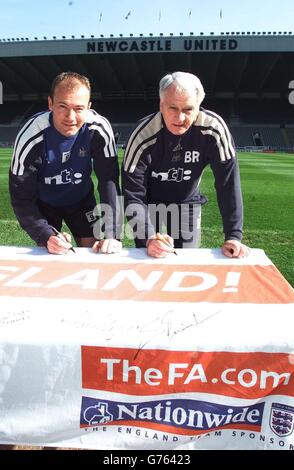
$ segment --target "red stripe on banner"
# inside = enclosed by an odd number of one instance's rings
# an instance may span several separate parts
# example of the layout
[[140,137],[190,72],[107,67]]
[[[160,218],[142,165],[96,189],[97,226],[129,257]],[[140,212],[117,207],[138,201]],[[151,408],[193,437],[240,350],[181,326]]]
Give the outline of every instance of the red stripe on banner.
[[[107,426],[127,426],[132,427],[136,426],[137,428],[149,430],[151,429],[174,434],[187,436],[188,435],[195,435],[208,434],[211,430],[206,429],[204,430],[198,430],[188,429],[190,430],[178,428],[176,427],[154,422],[137,420],[135,421],[120,420],[118,421],[107,422]],[[225,429],[233,429],[244,430],[249,431],[260,432],[262,426],[252,425],[245,423],[230,423],[226,425],[221,425],[213,428],[213,431],[219,431]],[[81,425],[80,428],[89,428],[90,425]],[[100,426],[95,423],[91,427],[95,427]],[[103,423],[99,425],[104,427],[105,423]]]
[[155,350],[122,348],[108,348],[89,346],[82,346],[82,386],[86,389],[101,390],[131,395],[157,395],[187,393],[203,393],[216,394],[247,399],[254,399],[270,395],[277,394],[294,396],[294,365],[291,355],[282,353],[246,352],[207,352]]
[[41,262],[37,260],[33,265],[31,261],[2,261],[0,268],[0,296],[10,296],[54,298],[109,300],[123,300],[177,302],[196,302],[263,303],[270,304],[294,302],[294,291],[274,265],[265,266],[253,265],[163,265],[142,263],[132,264],[106,264],[100,263],[88,265],[84,263]]

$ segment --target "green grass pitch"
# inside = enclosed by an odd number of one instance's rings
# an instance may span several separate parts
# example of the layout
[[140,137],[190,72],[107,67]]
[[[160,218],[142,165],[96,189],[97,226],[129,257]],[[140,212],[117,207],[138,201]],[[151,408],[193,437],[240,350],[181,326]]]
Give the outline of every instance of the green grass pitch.
[[[294,155],[278,153],[240,153],[239,158],[244,204],[244,243],[254,248],[262,248],[291,285],[294,286]],[[0,149],[0,245],[21,246],[29,246],[34,244],[31,240],[20,228],[11,209],[8,190],[8,170],[12,153],[12,149]],[[202,218],[202,247],[212,248],[221,246],[223,238],[221,221],[217,206],[212,173],[210,169],[206,169],[202,179],[201,192],[208,196],[209,202],[203,207]],[[132,241],[124,240],[124,246],[133,246]],[[120,151],[120,160],[123,153]]]

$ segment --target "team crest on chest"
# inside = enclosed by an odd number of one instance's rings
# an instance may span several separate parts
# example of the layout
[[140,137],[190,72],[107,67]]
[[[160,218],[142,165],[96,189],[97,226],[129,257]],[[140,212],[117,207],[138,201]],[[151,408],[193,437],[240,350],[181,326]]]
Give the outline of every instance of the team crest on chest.
[[71,153],[71,151],[65,151],[67,152],[63,152],[62,155],[62,163],[64,163],[68,161],[70,157]]
[[83,147],[81,147],[78,152],[78,156],[81,157],[85,157],[86,155],[86,149]]

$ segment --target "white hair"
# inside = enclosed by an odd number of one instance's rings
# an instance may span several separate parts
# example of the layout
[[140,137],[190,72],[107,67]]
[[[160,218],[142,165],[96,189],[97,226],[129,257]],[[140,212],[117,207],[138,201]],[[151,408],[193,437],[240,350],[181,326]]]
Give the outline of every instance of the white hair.
[[174,85],[177,92],[187,92],[192,94],[196,93],[198,103],[199,107],[205,96],[204,88],[199,78],[193,74],[186,72],[181,72],[177,71],[166,75],[160,80],[159,85],[159,95],[161,100],[165,92],[171,85]]

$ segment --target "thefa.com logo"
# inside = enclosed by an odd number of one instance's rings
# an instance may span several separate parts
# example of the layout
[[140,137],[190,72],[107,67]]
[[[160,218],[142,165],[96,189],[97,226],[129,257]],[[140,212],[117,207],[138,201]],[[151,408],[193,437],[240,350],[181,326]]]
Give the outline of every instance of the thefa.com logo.
[[289,83],[288,87],[291,91],[289,92],[288,99],[290,104],[293,105],[294,105],[294,80],[291,80]]

